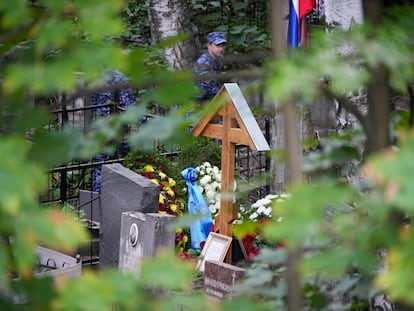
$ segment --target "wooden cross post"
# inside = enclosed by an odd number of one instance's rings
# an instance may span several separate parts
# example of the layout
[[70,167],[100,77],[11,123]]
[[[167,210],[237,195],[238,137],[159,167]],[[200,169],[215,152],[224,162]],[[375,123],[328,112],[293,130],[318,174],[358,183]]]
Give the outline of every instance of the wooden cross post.
[[[215,227],[218,233],[232,237],[232,223],[237,217],[237,208],[234,207],[234,182],[235,160],[235,152],[236,144],[240,144],[248,146],[253,150],[262,151],[266,151],[270,149],[260,129],[245,100],[237,83],[226,83],[215,97],[223,103],[218,110],[210,113],[202,118],[195,126],[192,130],[192,135],[197,137],[202,136],[218,139],[222,141],[221,166],[221,192],[220,211],[215,220]],[[231,263],[232,259],[231,247],[226,257],[226,263]]]

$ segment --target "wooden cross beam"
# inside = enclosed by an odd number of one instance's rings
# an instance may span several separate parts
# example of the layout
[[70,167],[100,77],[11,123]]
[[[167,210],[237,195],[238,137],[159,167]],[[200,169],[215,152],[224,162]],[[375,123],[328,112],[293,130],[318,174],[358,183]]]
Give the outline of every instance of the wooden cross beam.
[[[220,211],[215,220],[215,227],[218,233],[232,237],[232,223],[237,217],[237,210],[234,206],[233,194],[234,190],[235,150],[236,144],[249,146],[251,150],[264,151],[270,150],[269,146],[262,133],[237,83],[225,83],[215,98],[223,103],[217,110],[208,114],[201,119],[192,130],[192,135],[196,137],[203,136],[221,140],[222,145],[221,162],[221,192]],[[226,262],[231,263],[231,248],[226,258]]]

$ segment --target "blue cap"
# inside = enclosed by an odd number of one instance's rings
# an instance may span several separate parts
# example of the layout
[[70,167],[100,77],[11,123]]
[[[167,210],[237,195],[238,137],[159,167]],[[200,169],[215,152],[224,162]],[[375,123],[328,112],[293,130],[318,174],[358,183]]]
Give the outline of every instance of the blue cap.
[[212,32],[208,34],[207,39],[208,43],[211,44],[219,45],[220,44],[227,43],[227,41],[224,33],[222,32]]

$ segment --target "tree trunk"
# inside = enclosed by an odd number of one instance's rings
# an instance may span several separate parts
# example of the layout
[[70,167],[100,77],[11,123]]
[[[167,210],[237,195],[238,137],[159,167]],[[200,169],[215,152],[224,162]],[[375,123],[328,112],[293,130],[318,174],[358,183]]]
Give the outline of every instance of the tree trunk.
[[[270,1],[270,11],[271,15],[269,19],[271,22],[272,49],[274,58],[279,58],[284,56],[287,51],[287,39],[288,21],[287,17],[289,12],[289,1]],[[279,193],[286,190],[287,176],[286,164],[281,155],[273,155],[271,159],[271,179],[270,183],[271,193]],[[285,149],[285,128],[284,115],[279,111],[277,111],[273,108],[278,105],[275,103],[271,103],[273,120],[272,125],[270,143],[272,149]]]
[[[372,81],[368,86],[367,92],[368,110],[366,117],[366,122],[365,130],[367,138],[366,145],[366,154],[368,155],[372,153],[383,149],[390,146],[391,142],[389,126],[390,125],[391,109],[389,101],[390,94],[389,83],[389,75],[387,70],[384,65],[381,64],[374,68],[369,68],[372,77]],[[381,24],[384,14],[383,0],[365,0],[363,3],[364,17],[365,21],[371,23],[374,27],[371,36],[375,36],[375,26]]]
[[147,0],[148,14],[149,15],[152,43],[156,44],[165,39],[183,33],[188,35],[187,39],[171,47],[166,48],[164,53],[166,58],[169,63],[175,70],[179,71],[190,68],[195,60],[198,52],[196,47],[199,46],[195,33],[195,28],[190,19],[190,12],[188,2],[187,0]]
[[[288,101],[283,103],[283,119],[286,154],[286,163],[288,176],[285,176],[285,181],[291,185],[302,181],[302,171],[301,158],[302,150],[298,132],[296,106],[293,101]],[[288,12],[287,1],[279,1],[270,1],[271,11],[271,19],[272,23],[271,27],[273,56],[276,59],[286,54],[287,50],[286,30],[287,26],[287,21],[284,12]],[[300,257],[300,249],[294,249],[288,251],[286,276],[285,274],[288,289],[287,296],[287,305],[288,311],[300,311],[302,303],[301,294],[301,282],[298,268],[298,264]],[[278,148],[280,146],[272,146]],[[275,164],[280,166],[280,163]]]

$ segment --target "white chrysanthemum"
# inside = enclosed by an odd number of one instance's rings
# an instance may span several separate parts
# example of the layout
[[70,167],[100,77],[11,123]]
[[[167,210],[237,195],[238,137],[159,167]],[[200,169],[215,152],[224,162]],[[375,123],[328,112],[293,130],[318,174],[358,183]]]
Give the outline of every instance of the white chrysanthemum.
[[272,209],[271,207],[266,207],[262,206],[258,209],[257,210],[257,214],[266,216],[267,217],[271,217]]
[[211,182],[211,176],[207,175],[206,175],[202,177],[200,181],[200,183],[204,186],[205,186],[209,183]]
[[214,174],[214,178],[216,181],[221,182],[221,173],[216,173],[218,174]]
[[242,224],[243,222],[243,221],[239,216],[239,218],[233,221],[234,226],[235,225]]
[[206,194],[207,200],[211,201],[209,202],[214,201],[215,197],[215,191],[210,189],[208,190],[207,190]]
[[250,220],[255,221],[257,220],[258,215],[255,211],[254,213],[252,213],[249,217]]
[[213,214],[214,215],[217,211],[216,206],[214,204],[210,204],[209,207],[211,214]]
[[211,183],[206,184],[206,188],[208,188],[210,190],[214,191],[215,189],[214,184],[210,182]]
[[259,209],[258,207],[256,213],[259,215],[266,215],[266,210],[268,209],[264,206],[259,206]]
[[214,181],[211,183],[211,187],[216,190],[219,190],[220,188],[220,183],[216,182],[218,181]]
[[204,192],[204,188],[200,186],[198,186],[199,189],[202,194]]
[[214,205],[215,205],[216,210],[219,211],[220,209],[220,201],[216,201]]

